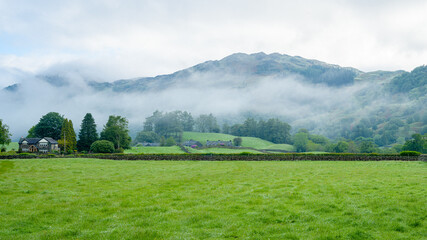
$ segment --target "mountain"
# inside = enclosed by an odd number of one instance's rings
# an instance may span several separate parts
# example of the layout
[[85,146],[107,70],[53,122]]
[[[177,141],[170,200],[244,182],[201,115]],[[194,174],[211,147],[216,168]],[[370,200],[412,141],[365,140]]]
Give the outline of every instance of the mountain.
[[402,71],[382,71],[364,72],[354,68],[341,66],[295,56],[275,53],[271,54],[259,53],[250,54],[236,53],[219,60],[207,61],[171,74],[106,82],[97,77],[85,75],[74,65],[68,68],[63,66],[34,75],[20,71],[1,70],[0,75],[7,73],[8,82],[16,75],[16,83],[5,88],[0,93],[0,100],[6,107],[0,108],[0,116],[7,122],[14,122],[22,135],[44,114],[50,111],[62,112],[75,121],[89,111],[103,120],[112,114],[127,116],[132,126],[140,126],[146,117],[156,110],[164,111],[185,110],[195,114],[214,113],[221,122],[230,124],[244,121],[246,117],[262,118],[277,117],[291,124],[294,132],[303,127],[313,133],[322,134],[335,139],[342,137],[349,139],[367,138],[382,146],[398,143],[402,143],[414,133],[425,133],[427,129],[427,103],[426,92],[427,66],[421,66],[410,72]]
[[208,61],[180,71],[171,74],[152,77],[141,78],[126,80],[119,80],[112,83],[90,81],[89,85],[95,89],[100,90],[112,89],[113,91],[120,92],[160,90],[168,88],[181,81],[181,82],[193,77],[207,74],[218,79],[224,78],[229,79],[233,77],[234,81],[227,83],[236,86],[246,85],[249,81],[257,78],[272,77],[281,78],[289,76],[299,76],[304,81],[317,84],[324,84],[330,86],[341,86],[353,84],[356,76],[362,73],[361,71],[353,68],[344,68],[337,65],[328,64],[320,61],[307,59],[297,56],[293,57],[288,55],[275,53],[268,55],[262,52],[253,54],[236,53],[217,61]]

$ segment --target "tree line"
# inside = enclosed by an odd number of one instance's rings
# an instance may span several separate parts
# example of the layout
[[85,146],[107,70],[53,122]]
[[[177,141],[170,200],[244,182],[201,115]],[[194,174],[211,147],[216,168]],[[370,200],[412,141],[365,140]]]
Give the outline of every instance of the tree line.
[[55,112],[50,112],[40,118],[39,122],[28,130],[27,138],[36,138],[51,137],[58,140],[59,147],[69,153],[77,151],[84,152],[90,151],[93,143],[99,140],[102,140],[111,142],[114,149],[119,152],[130,148],[131,138],[129,135],[128,125],[128,121],[125,117],[111,115],[100,134],[98,134],[95,121],[91,113],[87,113],[83,118],[77,140],[72,121]]

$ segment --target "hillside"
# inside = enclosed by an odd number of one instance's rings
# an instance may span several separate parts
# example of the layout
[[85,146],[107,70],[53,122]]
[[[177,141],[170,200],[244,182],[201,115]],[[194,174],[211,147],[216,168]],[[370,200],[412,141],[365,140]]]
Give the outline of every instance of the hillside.
[[[293,146],[286,144],[275,144],[271,142],[259,138],[251,137],[239,137],[242,138],[242,147],[247,147],[261,150],[264,149],[273,149],[278,150],[293,151]],[[195,140],[201,142],[204,146],[207,140],[214,141],[218,140],[227,141],[233,141],[233,139],[237,137],[232,135],[219,133],[211,133],[189,132],[183,132],[183,141],[191,140]]]
[[[216,78],[218,84],[222,84],[225,79],[230,84],[241,87],[253,82],[257,82],[256,78],[267,77],[283,77],[295,75],[300,76],[303,81],[316,84],[325,84],[329,86],[340,86],[353,84],[354,78],[363,72],[353,68],[344,68],[337,65],[328,64],[317,60],[306,59],[298,56],[292,56],[276,53],[267,55],[261,52],[253,54],[235,53],[220,60],[212,61],[208,61],[180,71],[170,74],[151,77],[123,80],[119,80],[111,83],[90,81],[89,85],[95,89],[100,90],[105,90],[110,89],[117,92],[130,92],[141,91],[141,92],[153,90],[157,91],[169,88],[187,81],[195,77],[199,78],[203,78],[207,76]],[[233,79],[232,82],[228,80]]]
[[[49,102],[49,108],[67,116],[75,123],[79,123],[84,113],[91,112],[100,121],[99,126],[112,114],[124,116],[129,120],[131,135],[135,136],[145,118],[156,110],[162,111],[185,110],[196,116],[211,113],[217,117],[220,124],[227,123],[231,124],[241,123],[248,117],[259,119],[277,118],[292,125],[292,134],[302,127],[314,134],[320,134],[332,139],[346,138],[354,140],[360,137],[373,139],[378,146],[385,146],[396,143],[401,143],[415,133],[425,133],[427,129],[426,92],[427,66],[421,66],[410,72],[400,71],[383,71],[363,72],[354,68],[341,66],[301,57],[275,53],[271,54],[259,53],[250,54],[236,53],[218,60],[211,60],[168,74],[149,77],[126,79],[108,82],[99,78],[85,75],[77,69],[51,69],[37,74],[9,71],[16,78],[16,82],[0,92],[0,99],[4,107],[0,109],[0,116],[10,128],[14,142],[24,135],[47,111],[43,104],[33,104],[34,100],[32,96],[40,96],[40,101]],[[246,138],[246,146],[268,147],[268,143],[251,145],[251,140]],[[74,124],[77,132],[79,124]],[[77,103],[80,107],[75,109]]]

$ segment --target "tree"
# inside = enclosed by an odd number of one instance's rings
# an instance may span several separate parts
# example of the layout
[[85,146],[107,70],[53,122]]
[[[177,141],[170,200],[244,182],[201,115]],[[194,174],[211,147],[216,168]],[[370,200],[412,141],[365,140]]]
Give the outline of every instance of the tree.
[[8,125],[4,124],[3,123],[1,118],[0,120],[0,145],[8,145],[11,141],[10,137],[11,135],[9,131],[9,129]]
[[344,141],[340,141],[335,145],[334,150],[334,152],[338,153],[342,153],[347,151],[349,146],[350,145],[346,142]]
[[412,137],[412,139],[405,142],[404,146],[402,148],[403,151],[415,151],[423,153],[427,153],[427,149],[425,149],[426,141],[421,134],[413,134]]
[[59,141],[58,139],[58,143],[61,149],[65,150],[63,151],[71,152],[77,149],[77,145],[76,136],[73,126],[72,121],[67,119],[64,119],[63,124],[61,130],[61,137]]
[[192,113],[185,112],[187,111],[182,112],[180,111],[176,111],[176,113],[178,116],[178,118],[182,126],[183,131],[193,131],[193,129],[195,122],[191,114]]
[[306,152],[307,148],[308,140],[308,134],[304,132],[299,132],[294,135],[294,145],[296,149],[297,152]]
[[79,151],[89,151],[92,144],[94,142],[98,140],[98,134],[96,129],[96,125],[93,117],[91,113],[87,113],[82,121],[81,126],[79,133],[79,139],[77,142],[77,147]]
[[121,149],[119,148],[128,149],[130,148],[131,137],[129,136],[128,123],[127,119],[123,117],[111,115],[108,120],[102,132],[101,133],[101,140],[106,140],[111,141],[114,145],[115,149]]
[[28,131],[27,139],[28,138],[36,138],[35,131],[35,125],[31,127]]
[[220,131],[219,126],[217,123],[217,119],[211,114],[207,115],[205,114],[201,114],[197,119],[195,125],[196,123],[196,127],[199,132],[218,132]]
[[46,137],[50,137],[54,139],[60,139],[61,135],[61,130],[64,119],[59,113],[53,112],[51,112],[41,117],[40,122],[35,125],[34,130],[34,136],[40,138]]
[[234,138],[233,141],[234,146],[241,146],[242,142],[242,138],[238,137],[239,138]]
[[369,139],[365,139],[367,140],[362,140],[360,143],[360,152],[363,153],[369,153],[378,152],[379,150],[373,141]]
[[90,148],[90,151],[96,153],[113,153],[114,151],[114,145],[112,142],[105,140],[98,140],[94,142],[93,142]]
[[141,143],[146,142],[151,143],[155,143],[160,141],[160,136],[154,132],[150,131],[142,131],[138,133],[134,141],[136,143]]
[[168,146],[172,146],[176,145],[176,143],[173,137],[170,137],[166,139],[166,141],[165,145]]

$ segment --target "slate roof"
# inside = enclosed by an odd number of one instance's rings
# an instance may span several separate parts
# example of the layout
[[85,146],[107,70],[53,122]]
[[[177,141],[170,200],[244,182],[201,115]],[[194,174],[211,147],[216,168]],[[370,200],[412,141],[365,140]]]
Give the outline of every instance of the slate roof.
[[[44,138],[21,138],[19,141],[19,145],[20,143],[21,145],[24,140],[28,142],[29,145],[33,145],[40,141],[42,139]],[[49,143],[54,144],[58,144],[58,142],[52,138],[48,137],[44,137]]]
[[41,140],[41,138],[21,138],[19,142],[20,145],[24,140],[28,142],[29,145],[33,145],[37,143],[37,142]]
[[49,143],[54,144],[58,144],[58,142],[52,138],[50,137],[44,137],[44,139],[46,139]]

